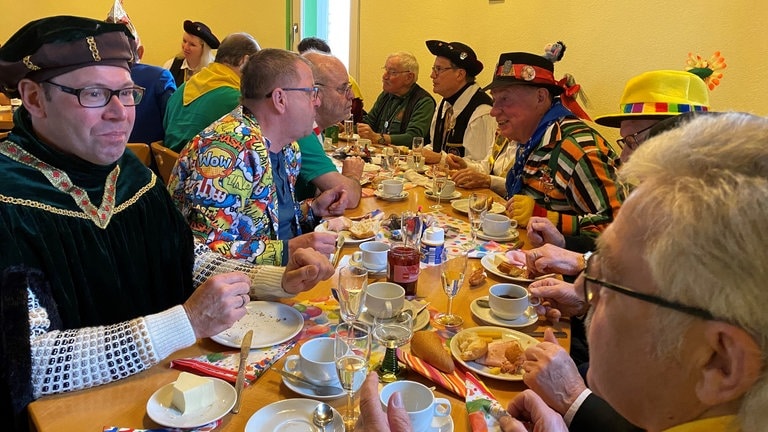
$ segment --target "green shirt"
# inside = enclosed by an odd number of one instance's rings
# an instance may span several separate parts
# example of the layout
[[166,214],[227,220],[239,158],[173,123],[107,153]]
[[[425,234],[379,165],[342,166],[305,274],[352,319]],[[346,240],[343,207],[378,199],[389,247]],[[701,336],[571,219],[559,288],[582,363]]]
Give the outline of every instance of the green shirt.
[[301,152],[301,168],[295,190],[295,200],[300,201],[316,196],[316,189],[315,185],[311,183],[314,179],[329,172],[338,171],[333,162],[325,153],[321,144],[318,136],[313,133],[298,140],[298,144]]
[[[435,111],[436,101],[416,83],[403,97],[384,92],[381,93],[371,109],[363,118],[363,122],[369,125],[374,132],[390,135],[391,144],[410,147],[414,137],[424,137],[427,144],[430,140],[429,136],[431,123]],[[417,98],[409,114],[407,109],[413,98]],[[406,127],[402,128],[402,122],[406,122]]]

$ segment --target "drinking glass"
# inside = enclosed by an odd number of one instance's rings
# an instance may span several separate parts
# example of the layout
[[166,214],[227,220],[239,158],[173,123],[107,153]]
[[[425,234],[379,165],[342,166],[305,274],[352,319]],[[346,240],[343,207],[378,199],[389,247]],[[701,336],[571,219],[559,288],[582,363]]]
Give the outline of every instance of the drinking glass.
[[423,157],[424,137],[414,137],[412,143],[412,152],[414,159],[414,164],[417,171],[421,170],[423,167],[423,161],[424,161]]
[[463,284],[465,275],[467,271],[468,255],[468,250],[463,248],[453,248],[445,251],[446,255],[445,259],[441,265],[441,278],[442,286],[448,298],[448,308],[447,313],[439,313],[435,320],[439,324],[445,327],[457,327],[463,325],[463,319],[458,315],[453,314],[452,309],[452,302]]
[[339,269],[338,298],[340,309],[340,314],[344,322],[355,322],[361,313],[365,300],[365,296],[368,279],[368,271],[364,268],[360,266],[348,266]]
[[378,342],[386,347],[384,359],[378,369],[378,373],[380,382],[392,382],[403,378],[406,369],[400,367],[397,359],[396,352],[397,348],[408,343],[412,337],[413,331],[413,310],[405,310],[391,317],[385,318],[374,317],[374,325],[373,336]]
[[385,169],[389,171],[394,178],[394,176],[399,166],[400,153],[398,148],[393,147],[387,147],[383,149],[383,160],[386,160],[387,167]]
[[443,164],[438,164],[433,166],[432,170],[433,178],[433,187],[432,191],[433,195],[437,198],[437,204],[431,206],[430,208],[434,210],[442,209],[441,201],[441,197],[443,189],[448,179],[448,169],[447,165]]
[[355,393],[361,386],[367,375],[372,341],[369,327],[361,322],[346,322],[338,324],[335,331],[334,352],[334,359],[342,388],[347,391],[347,402],[346,411],[342,416],[347,431],[352,431],[357,420],[357,416],[353,402]]
[[423,227],[423,221],[418,213],[410,211],[404,211],[401,215],[401,233],[404,246],[408,247],[409,246],[417,249],[420,247],[420,243]]
[[344,133],[347,139],[351,141],[353,139],[354,135],[354,121],[351,119],[346,119],[348,120],[344,120]]
[[483,218],[488,211],[490,211],[492,204],[492,198],[489,194],[483,193],[471,193],[468,202],[468,214],[471,227],[472,246],[475,247],[477,244],[477,232],[481,227]]

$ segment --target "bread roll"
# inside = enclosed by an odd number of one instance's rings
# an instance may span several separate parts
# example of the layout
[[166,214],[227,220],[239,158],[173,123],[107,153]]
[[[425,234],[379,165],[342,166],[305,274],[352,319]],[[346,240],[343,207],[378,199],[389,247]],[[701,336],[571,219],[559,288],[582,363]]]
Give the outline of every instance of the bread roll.
[[411,352],[415,355],[436,368],[446,373],[453,373],[455,366],[452,357],[443,347],[443,341],[437,334],[431,331],[418,331],[414,333],[411,342]]
[[375,236],[379,221],[374,219],[367,219],[360,221],[353,221],[349,230],[353,238],[358,239],[362,239],[371,237]]

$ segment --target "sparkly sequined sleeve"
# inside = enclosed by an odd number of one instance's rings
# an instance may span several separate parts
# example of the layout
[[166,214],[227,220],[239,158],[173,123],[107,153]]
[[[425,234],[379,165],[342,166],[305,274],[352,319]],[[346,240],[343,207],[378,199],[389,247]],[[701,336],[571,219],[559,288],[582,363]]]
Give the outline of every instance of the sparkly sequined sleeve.
[[282,278],[285,268],[267,265],[258,265],[243,260],[228,258],[212,250],[206,245],[195,241],[195,261],[193,273],[194,282],[197,287],[213,275],[230,272],[241,272],[247,274],[251,281],[251,287],[250,296],[257,299],[284,298],[292,297],[294,295],[284,291],[282,287]]
[[28,303],[30,327],[31,367],[32,392],[35,399],[44,395],[79,390],[112,382],[140,372],[154,365],[175,351],[195,343],[194,331],[181,305],[160,313],[108,326],[92,327],[70,330],[52,330],[48,312],[40,303],[32,291],[28,289]]

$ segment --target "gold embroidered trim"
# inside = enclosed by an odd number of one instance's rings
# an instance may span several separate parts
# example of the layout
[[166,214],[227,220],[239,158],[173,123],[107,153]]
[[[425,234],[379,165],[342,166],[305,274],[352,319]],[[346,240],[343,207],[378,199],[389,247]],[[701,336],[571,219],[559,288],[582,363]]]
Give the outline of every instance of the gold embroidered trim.
[[96,61],[101,61],[101,59],[95,39],[93,36],[87,36],[86,39],[87,43],[92,54],[93,59]]
[[23,61],[24,64],[28,69],[33,71],[40,70],[40,67],[36,66],[35,64],[31,62],[30,57],[31,59],[31,55],[29,55],[24,57],[22,61]]

